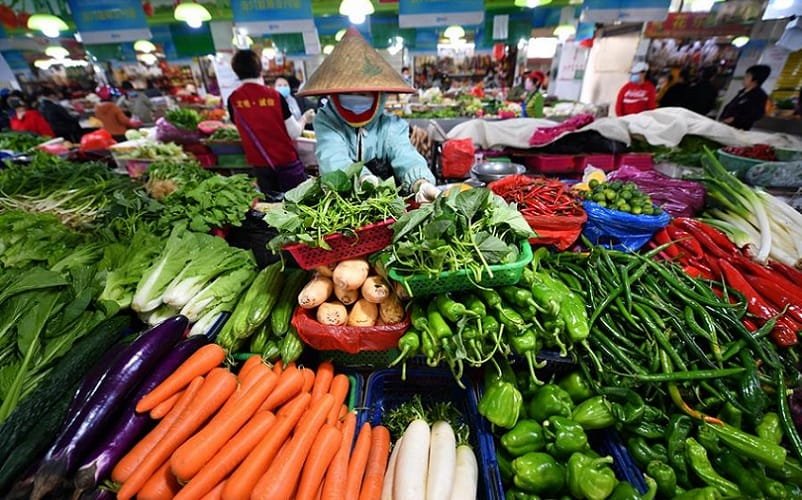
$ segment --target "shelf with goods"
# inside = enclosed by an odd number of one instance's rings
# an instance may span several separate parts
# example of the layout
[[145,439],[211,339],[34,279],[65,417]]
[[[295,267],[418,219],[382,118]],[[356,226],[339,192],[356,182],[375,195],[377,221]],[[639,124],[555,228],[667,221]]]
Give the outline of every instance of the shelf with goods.
[[784,66],[777,79],[774,89],[771,94],[771,98],[774,102],[776,116],[788,117],[793,114],[796,107],[799,96],[800,88],[802,88],[802,51],[796,51],[789,54]]
[[[740,474],[795,495],[800,456],[784,388],[795,389],[793,348],[799,328],[796,270],[782,265],[790,235],[755,219],[750,233],[775,232],[769,265],[760,264],[712,225],[732,231],[745,215],[720,201],[725,178],[744,203],[775,202],[722,174],[723,167],[707,167],[709,198],[704,221],[685,216],[648,229],[642,210],[656,202],[689,207],[687,184],[647,183],[645,173],[590,177],[576,191],[559,182],[517,177],[486,188],[452,188],[431,204],[408,208],[391,180],[376,186],[359,184],[357,169],[322,176],[287,194],[285,203],[245,215],[257,194],[244,176],[220,177],[183,161],[162,161],[136,182],[95,165],[38,157],[33,164],[0,171],[4,253],[0,257],[0,320],[14,341],[3,348],[0,370],[19,361],[0,409],[0,446],[15,453],[0,469],[0,489],[71,495],[74,483],[90,492],[110,477],[122,499],[163,488],[180,499],[219,490],[246,497],[253,491],[284,497],[331,488],[335,498],[358,498],[361,491],[381,492],[385,476],[392,489],[427,490],[426,473],[446,488],[468,486],[465,498],[563,494],[576,498],[602,498],[655,488],[666,498],[674,480],[686,491],[706,487],[709,469],[721,476],[713,486],[736,496],[753,494]],[[588,213],[581,232],[563,233],[559,248],[543,246],[547,222],[560,227],[579,210]],[[45,457],[26,480],[17,481],[40,456]],[[629,238],[652,233],[640,250]],[[124,331],[138,339],[113,348]],[[601,244],[624,243],[620,251],[589,243],[593,237]],[[772,214],[799,218],[772,204]],[[766,251],[758,236],[754,258]]]

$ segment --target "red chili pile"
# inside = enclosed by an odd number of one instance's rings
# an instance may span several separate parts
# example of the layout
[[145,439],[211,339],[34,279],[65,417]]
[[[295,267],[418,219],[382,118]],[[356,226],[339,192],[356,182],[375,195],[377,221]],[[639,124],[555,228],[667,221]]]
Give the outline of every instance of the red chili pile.
[[741,320],[750,331],[755,332],[770,321],[775,322],[770,335],[778,346],[787,347],[798,343],[797,335],[802,332],[802,271],[774,261],[764,267],[750,259],[747,253],[733,244],[724,233],[701,221],[687,218],[675,218],[670,225],[655,234],[653,245],[661,245],[674,241],[674,245],[667,247],[660,255],[665,259],[675,261],[682,265],[686,273],[692,276],[706,279],[723,281],[730,290],[734,290],[743,295],[747,303],[748,315]]
[[516,203],[520,212],[525,215],[545,216],[574,216],[582,214],[583,209],[577,200],[560,180],[541,177],[529,177],[521,175],[513,175],[492,183],[489,186],[492,191],[507,201]]
[[777,161],[777,159],[774,148],[772,146],[765,144],[756,144],[756,145],[745,147],[730,146],[723,149],[724,152],[737,156],[759,160],[768,161]]

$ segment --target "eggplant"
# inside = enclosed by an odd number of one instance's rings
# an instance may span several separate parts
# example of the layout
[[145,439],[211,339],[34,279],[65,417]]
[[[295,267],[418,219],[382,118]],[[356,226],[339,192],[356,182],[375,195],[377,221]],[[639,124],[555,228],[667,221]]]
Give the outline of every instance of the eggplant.
[[125,348],[125,344],[118,342],[111,347],[103,356],[100,361],[94,365],[84,377],[74,395],[67,413],[65,426],[69,425],[75,416],[89,400],[101,384],[111,365],[117,360],[119,356]]
[[204,336],[192,336],[181,341],[164,358],[138,389],[114,424],[104,432],[104,437],[83,461],[75,476],[75,486],[78,491],[87,491],[96,487],[109,477],[113,468],[144,434],[152,421],[147,413],[136,413],[135,408],[139,400],[163,381],[197,350],[209,342]]
[[187,317],[177,316],[167,320],[139,335],[130,345],[126,347],[109,368],[100,385],[90,399],[75,415],[48,450],[36,475],[32,499],[39,500],[56,488],[64,478],[73,473],[90,446],[101,437],[105,426],[125,399],[158,365],[163,356],[172,349],[182,336],[188,324]]

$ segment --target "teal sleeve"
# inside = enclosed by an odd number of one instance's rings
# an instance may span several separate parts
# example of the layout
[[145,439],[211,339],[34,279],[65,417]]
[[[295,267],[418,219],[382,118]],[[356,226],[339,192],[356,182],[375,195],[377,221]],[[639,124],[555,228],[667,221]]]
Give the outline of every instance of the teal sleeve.
[[384,124],[382,137],[390,152],[389,158],[396,177],[401,181],[402,189],[409,190],[414,183],[419,180],[425,180],[433,184],[436,182],[434,176],[428,166],[427,162],[411,143],[409,139],[409,127],[407,122],[397,117],[388,116],[388,122]]
[[315,118],[314,125],[316,140],[316,154],[319,170],[321,175],[338,170],[343,170],[353,163],[346,138],[338,129],[337,125],[324,109]]

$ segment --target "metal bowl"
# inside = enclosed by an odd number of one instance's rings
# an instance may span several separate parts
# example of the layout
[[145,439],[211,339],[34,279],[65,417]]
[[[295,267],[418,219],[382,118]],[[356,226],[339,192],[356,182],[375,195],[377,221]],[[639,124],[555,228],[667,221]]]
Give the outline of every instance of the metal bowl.
[[475,177],[484,182],[490,182],[502,179],[508,176],[518,174],[522,174],[526,172],[526,168],[522,165],[508,162],[483,162],[474,165],[471,170]]

